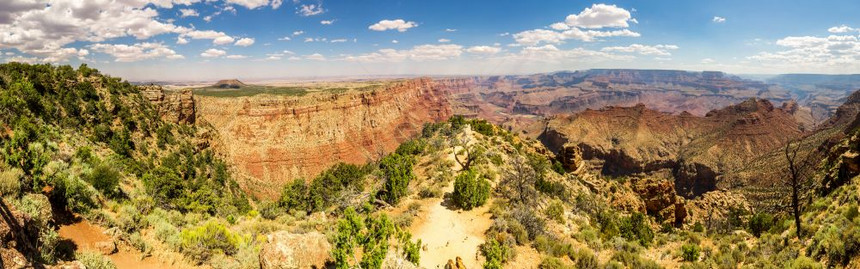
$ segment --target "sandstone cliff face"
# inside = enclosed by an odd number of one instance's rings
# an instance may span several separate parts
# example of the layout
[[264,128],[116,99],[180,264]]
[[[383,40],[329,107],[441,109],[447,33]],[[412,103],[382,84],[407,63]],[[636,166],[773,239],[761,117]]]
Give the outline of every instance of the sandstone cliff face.
[[570,153],[578,154],[590,168],[606,175],[619,176],[662,171],[670,173],[675,180],[675,189],[679,195],[689,198],[695,197],[716,188],[716,180],[722,171],[741,167],[748,161],[782,145],[789,140],[798,137],[802,134],[792,115],[764,100],[750,99],[739,104],[710,112],[704,117],[683,113],[677,115],[654,111],[642,105],[631,107],[610,107],[599,110],[588,110],[574,115],[554,117],[548,121],[546,129],[539,138],[543,143],[563,157],[561,161],[569,168],[581,166],[574,161],[578,158]]
[[148,99],[155,107],[159,114],[164,120],[177,123],[192,124],[196,123],[196,105],[192,90],[184,90],[177,92],[165,92],[161,86],[153,85],[148,86],[139,86],[140,90],[144,97]]
[[263,95],[235,98],[198,97],[198,111],[201,118],[210,123],[217,130],[226,154],[238,170],[241,185],[244,190],[257,196],[272,197],[279,193],[283,185],[295,179],[308,179],[337,162],[360,164],[378,158],[384,154],[392,151],[402,142],[411,138],[421,131],[424,123],[440,121],[451,117],[451,111],[447,97],[452,86],[424,78],[392,83],[382,89],[367,91],[349,91],[345,93],[316,92],[301,97]]

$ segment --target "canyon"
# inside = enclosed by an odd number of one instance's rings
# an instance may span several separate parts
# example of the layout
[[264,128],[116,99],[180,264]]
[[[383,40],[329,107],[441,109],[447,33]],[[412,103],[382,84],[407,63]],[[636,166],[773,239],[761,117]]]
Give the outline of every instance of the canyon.
[[[296,94],[254,94],[246,96],[229,96],[230,91],[243,91],[226,87],[227,96],[189,95],[187,90],[164,97],[154,93],[150,99],[186,109],[167,117],[184,120],[190,112],[217,131],[217,145],[232,163],[243,189],[259,197],[274,197],[285,183],[300,179],[308,180],[336,162],[360,164],[377,159],[420,132],[424,124],[444,120],[453,115],[482,118],[533,139],[538,139],[558,155],[560,160],[572,170],[581,165],[608,176],[620,176],[661,171],[668,177],[674,178],[678,193],[686,197],[693,197],[716,188],[716,178],[728,169],[733,169],[827,122],[831,115],[839,114],[838,105],[848,98],[848,89],[834,87],[818,96],[806,86],[788,86],[745,79],[720,72],[695,72],[664,70],[597,70],[509,76],[421,78],[377,81],[370,86],[344,89],[338,86],[319,87]],[[245,85],[237,79],[216,84]],[[182,100],[194,101],[190,108]]]

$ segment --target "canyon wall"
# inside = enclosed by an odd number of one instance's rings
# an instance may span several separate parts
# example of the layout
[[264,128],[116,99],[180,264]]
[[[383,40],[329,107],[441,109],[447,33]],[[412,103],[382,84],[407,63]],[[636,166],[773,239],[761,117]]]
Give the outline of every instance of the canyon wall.
[[452,114],[447,98],[451,91],[466,87],[465,80],[445,80],[435,81],[425,78],[388,83],[380,89],[359,91],[352,90],[341,93],[325,92],[314,92],[301,97],[264,95],[228,98],[208,97],[197,97],[198,117],[211,124],[218,132],[224,152],[238,171],[240,185],[245,191],[259,197],[275,197],[283,185],[295,179],[309,179],[337,162],[360,164],[366,163],[394,150],[402,142],[413,137],[421,131],[424,123],[447,120]]

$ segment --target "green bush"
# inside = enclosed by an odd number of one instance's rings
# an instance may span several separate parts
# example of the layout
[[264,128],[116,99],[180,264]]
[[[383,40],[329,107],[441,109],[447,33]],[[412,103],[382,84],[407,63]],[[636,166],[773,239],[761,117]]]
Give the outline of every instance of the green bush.
[[463,171],[455,178],[454,189],[452,196],[453,202],[459,207],[467,210],[484,205],[489,197],[490,185],[486,179],[478,176],[477,172],[470,169],[469,170]]
[[86,268],[91,269],[117,269],[116,265],[107,257],[99,253],[91,252],[84,252],[75,254],[75,259],[81,262]]
[[597,258],[595,254],[591,251],[583,248],[575,252],[571,259],[575,261],[576,268],[581,269],[596,269],[600,266]]
[[538,268],[543,269],[563,269],[572,268],[572,267],[565,265],[559,258],[553,257],[546,257],[540,263]]
[[280,207],[286,208],[286,211],[292,210],[303,211],[307,211],[310,204],[308,195],[309,189],[304,180],[305,179],[294,179],[289,185],[285,186],[278,201]]
[[681,246],[681,256],[684,261],[691,262],[698,261],[700,254],[701,248],[696,244],[687,243]]
[[20,194],[21,190],[21,184],[22,178],[24,174],[22,170],[17,168],[14,168],[0,172],[0,195],[10,197],[16,197]]
[[95,199],[95,190],[85,182],[73,176],[60,179],[56,182],[55,191],[57,191],[57,195],[61,196],[65,202],[67,207],[74,212],[85,213],[96,206]]
[[241,238],[229,231],[224,225],[214,221],[209,221],[203,225],[196,227],[183,230],[180,235],[181,243],[181,252],[196,261],[201,263],[211,258],[215,251],[219,251],[227,255],[231,255],[236,253]]
[[802,256],[801,256],[796,259],[790,262],[789,263],[786,268],[793,269],[820,269],[824,267],[819,263],[813,260],[808,257]]
[[378,194],[378,197],[392,205],[396,205],[401,199],[407,195],[409,182],[415,177],[412,170],[413,162],[412,157],[395,153],[387,156],[382,159],[379,166],[382,171],[385,181],[382,188]]
[[[336,234],[334,235],[332,254],[336,268],[351,268],[349,263],[353,261],[353,255],[357,247],[362,246],[362,257],[360,263],[361,268],[380,268],[389,248],[389,240],[396,232],[396,227],[388,217],[384,213],[377,216],[367,216],[365,217],[358,215],[352,207],[348,207],[344,212],[344,216],[338,221]],[[406,247],[412,250],[417,246],[410,245]],[[418,259],[418,255],[410,258]],[[410,236],[402,236],[408,239]]]
[[619,229],[620,235],[628,240],[639,242],[640,245],[647,247],[653,241],[654,233],[651,229],[649,224],[645,218],[644,214],[637,212],[628,217],[622,218],[619,224]]
[[491,238],[481,245],[481,252],[485,258],[485,262],[483,266],[485,269],[490,268],[495,269],[499,269],[503,268],[503,265],[514,258],[515,253],[513,248],[506,244],[497,241],[493,238]]
[[47,197],[41,194],[28,194],[23,196],[17,209],[30,217],[37,225],[39,229],[44,229],[49,228],[48,223],[53,220],[53,215],[51,205]]
[[534,248],[540,252],[554,257],[573,256],[574,250],[571,244],[562,242],[563,241],[556,238],[551,238],[545,235],[540,235],[535,238],[534,243]]
[[773,216],[767,213],[761,212],[762,213],[757,213],[753,215],[750,219],[748,223],[749,229],[754,236],[758,237],[762,234],[760,233],[770,230],[774,223]]
[[549,219],[555,220],[557,222],[561,224],[565,224],[564,213],[564,208],[561,202],[562,201],[554,201],[549,204],[549,206],[545,209],[545,213]]
[[95,166],[89,174],[83,178],[97,190],[109,197],[114,196],[118,191],[118,187],[121,175],[109,164],[104,162]]
[[408,155],[416,155],[420,154],[424,152],[427,145],[426,141],[423,139],[417,138],[419,139],[412,139],[405,142],[401,143],[395,151],[396,154],[407,156]]

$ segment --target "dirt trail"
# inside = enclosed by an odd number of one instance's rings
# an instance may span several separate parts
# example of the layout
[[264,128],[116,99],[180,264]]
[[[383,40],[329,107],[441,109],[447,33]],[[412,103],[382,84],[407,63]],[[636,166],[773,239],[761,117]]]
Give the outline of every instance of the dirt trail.
[[[469,268],[480,268],[485,258],[479,254],[479,245],[485,241],[484,233],[493,224],[488,212],[490,201],[484,206],[467,211],[462,211],[447,207],[444,198],[434,198],[420,201],[422,215],[410,226],[410,231],[415,238],[420,238],[427,249],[422,248],[420,266],[426,268],[443,268],[449,259],[453,260],[458,256],[462,258],[465,266]],[[446,196],[453,192],[453,180],[443,190]],[[474,139],[470,129],[466,129],[465,134],[470,138],[470,142]],[[455,161],[455,170],[459,171],[461,169]],[[453,161],[453,152],[447,158]]]
[[[110,237],[106,235],[101,227],[93,225],[86,220],[81,220],[71,224],[61,226],[59,230],[60,237],[70,240],[75,243],[79,251],[86,251],[99,252],[95,245],[97,242],[110,241]],[[118,252],[108,256],[119,269],[138,269],[199,268],[194,266],[182,264],[172,264],[151,256],[140,260],[141,253],[135,249],[118,245]]]

